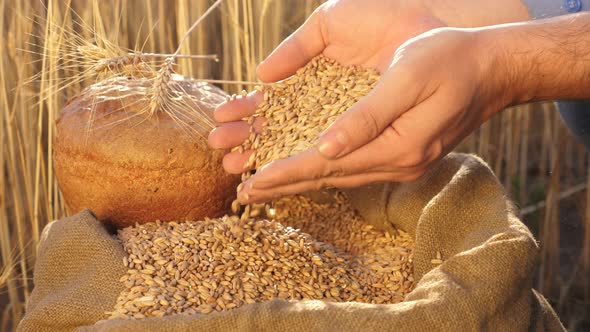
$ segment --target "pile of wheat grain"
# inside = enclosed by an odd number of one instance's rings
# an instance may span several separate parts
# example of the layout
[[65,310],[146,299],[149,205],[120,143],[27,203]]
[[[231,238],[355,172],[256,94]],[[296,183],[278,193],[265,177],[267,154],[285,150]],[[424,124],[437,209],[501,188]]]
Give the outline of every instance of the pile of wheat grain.
[[156,222],[123,229],[118,233],[129,256],[123,261],[129,270],[121,279],[126,288],[120,295],[110,318],[140,318],[178,314],[207,313],[237,308],[245,304],[279,299],[296,300],[314,299],[337,302],[351,301],[382,304],[400,302],[414,286],[412,271],[412,239],[405,233],[390,234],[378,231],[367,225],[344,202],[316,203],[303,195],[278,200],[275,207],[276,220],[254,219],[245,220],[234,216],[195,222],[171,223]]

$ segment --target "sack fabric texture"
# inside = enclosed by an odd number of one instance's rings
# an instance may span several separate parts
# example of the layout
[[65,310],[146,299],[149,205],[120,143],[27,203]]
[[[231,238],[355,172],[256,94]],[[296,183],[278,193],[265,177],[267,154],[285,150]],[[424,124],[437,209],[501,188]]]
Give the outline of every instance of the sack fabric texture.
[[[122,263],[125,253],[120,242],[88,211],[49,224],[44,230],[34,271],[34,289],[27,304],[26,313],[19,326],[21,331],[301,331],[565,331],[559,319],[545,299],[532,289],[532,278],[537,258],[538,246],[530,231],[519,221],[509,200],[505,196],[502,186],[487,165],[477,157],[461,154],[451,154],[442,160],[417,182],[405,184],[378,184],[350,191],[351,202],[369,222],[386,226],[393,225],[410,233],[415,239],[414,263],[416,286],[403,303],[388,305],[311,301],[291,302],[280,300],[246,305],[233,310],[205,315],[177,315],[137,320],[114,319],[95,323],[106,318],[105,312],[112,310],[123,285],[118,279],[127,272]],[[437,266],[430,262],[441,252],[444,262]]]

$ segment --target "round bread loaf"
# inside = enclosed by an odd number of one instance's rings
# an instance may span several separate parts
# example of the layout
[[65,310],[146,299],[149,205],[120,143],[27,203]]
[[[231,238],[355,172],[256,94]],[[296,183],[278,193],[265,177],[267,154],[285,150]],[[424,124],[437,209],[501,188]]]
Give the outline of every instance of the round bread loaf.
[[57,130],[54,141],[54,170],[70,213],[75,213],[85,208],[91,209],[100,220],[120,228],[139,223],[151,222],[156,220],[167,221],[200,220],[206,217],[220,217],[228,212],[240,177],[225,173],[222,167],[223,152],[209,149],[204,138],[210,128],[213,108],[227,97],[226,93],[210,84],[173,77],[173,83],[182,93],[176,95],[157,112],[150,112],[149,80],[117,78],[97,83],[70,100],[56,121]]

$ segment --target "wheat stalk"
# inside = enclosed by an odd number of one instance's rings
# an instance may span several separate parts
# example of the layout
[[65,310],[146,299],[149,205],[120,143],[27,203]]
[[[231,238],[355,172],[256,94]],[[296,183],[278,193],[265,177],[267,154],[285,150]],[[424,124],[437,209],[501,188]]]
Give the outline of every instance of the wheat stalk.
[[[173,57],[179,58],[202,59],[212,60],[218,62],[219,60],[217,54],[201,55],[181,55],[150,53],[145,53],[137,50],[123,55],[115,56],[110,56],[105,53],[105,50],[95,45],[89,46],[85,45],[78,48],[79,53],[85,58],[94,57],[92,68],[93,72],[107,76],[110,75],[122,74],[131,77],[145,77],[149,78],[154,77],[155,73],[154,69],[147,63],[157,61],[154,59],[162,58],[167,59]],[[163,63],[161,67],[169,68],[169,64]]]
[[[192,31],[216,8],[221,4],[222,0],[218,0],[212,5],[197,19],[180,40],[176,50],[170,57],[167,57],[160,67],[159,71],[154,80],[150,94],[149,110],[148,114],[152,115],[161,110],[166,110],[166,108],[162,107],[167,101],[171,94],[171,90],[175,85],[170,82],[178,56],[184,43]],[[201,114],[205,117],[208,117],[204,114]],[[212,124],[210,129],[212,129],[213,125]]]
[[[72,14],[76,19],[75,26],[70,29],[37,16],[33,17],[38,23],[56,32],[59,37],[57,42],[59,49],[51,54],[47,53],[44,45],[28,44],[33,48],[39,48],[40,52],[29,49],[18,49],[40,57],[59,61],[59,66],[53,70],[63,72],[71,72],[65,78],[61,78],[51,87],[59,92],[88,80],[97,82],[116,77],[128,77],[154,79],[154,85],[162,69],[170,71],[169,78],[174,71],[165,59],[171,58],[175,59],[182,58],[219,61],[217,54],[195,55],[180,54],[179,49],[173,54],[148,53],[138,49],[132,50],[123,48],[111,42],[86,23],[83,18],[68,7]],[[43,71],[32,76],[25,84],[29,85],[42,80]],[[95,42],[88,41],[83,35],[94,36]],[[30,38],[44,40],[43,36],[38,36],[30,34]],[[54,94],[46,91],[42,95],[48,97]],[[186,33],[189,34],[194,27]],[[40,103],[46,101],[42,99]]]
[[166,58],[153,82],[152,88],[150,96],[149,110],[149,114],[152,115],[157,111],[163,108],[162,107],[170,93],[170,81],[172,76],[174,63],[175,63],[174,56]]
[[[147,79],[151,84],[146,93],[147,106],[132,116],[143,115],[152,116],[158,112],[163,112],[169,116],[191,136],[196,132],[200,136],[214,128],[214,123],[207,113],[199,107],[197,101],[172,79],[177,59],[182,58],[219,61],[217,54],[195,55],[180,54],[181,47],[189,35],[214,9],[220,5],[222,0],[218,0],[187,30],[173,54],[148,53],[137,49],[131,50],[123,48],[112,42],[85,23],[84,19],[67,6],[67,10],[76,18],[75,26],[69,29],[62,25],[37,17],[49,29],[59,36],[55,44],[59,45],[57,52],[48,53],[45,46],[40,46],[41,52],[33,51],[29,49],[25,51],[60,63],[53,71],[69,73],[52,84],[41,94],[37,105],[41,105],[49,98],[53,98],[55,94],[88,80],[96,82],[100,82],[119,77],[141,79]],[[105,84],[89,92],[89,96],[93,98],[92,105],[96,105],[94,99],[102,94],[113,94]],[[90,108],[90,116],[85,126],[87,139],[96,119],[95,106]],[[27,84],[42,80],[46,81],[51,75],[45,70],[32,77]],[[94,40],[90,41],[84,35],[93,36]],[[118,120],[113,126],[123,121]]]

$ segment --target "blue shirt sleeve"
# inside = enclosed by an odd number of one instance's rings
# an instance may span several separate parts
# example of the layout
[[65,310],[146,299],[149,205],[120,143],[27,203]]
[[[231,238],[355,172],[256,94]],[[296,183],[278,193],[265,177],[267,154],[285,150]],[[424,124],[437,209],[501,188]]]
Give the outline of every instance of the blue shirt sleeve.
[[524,0],[524,4],[528,7],[530,16],[534,19],[539,19],[563,15],[590,10],[590,0]]

